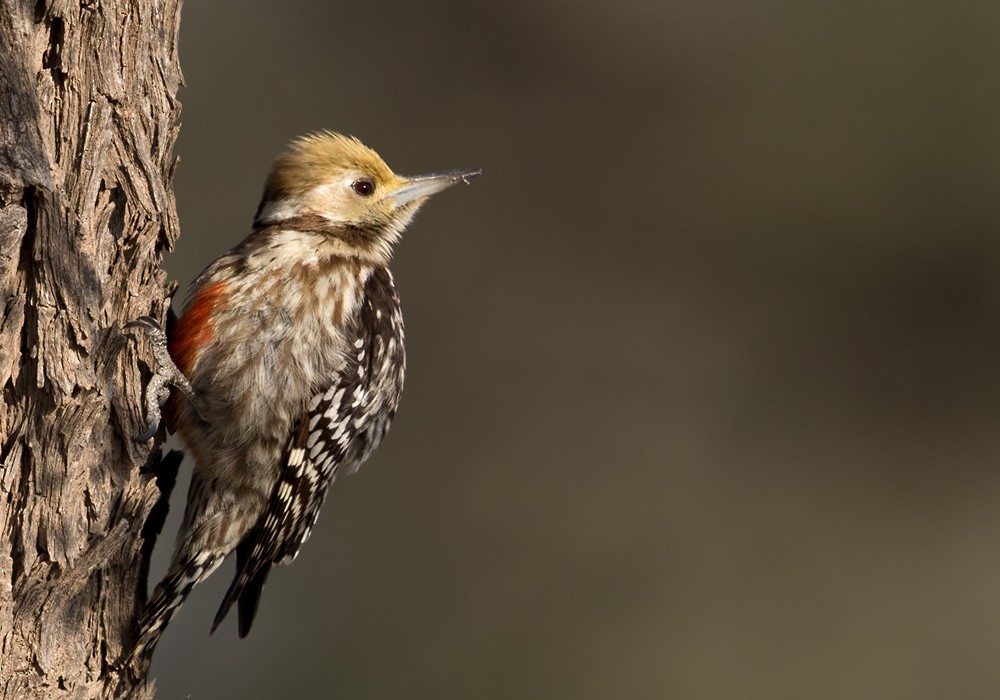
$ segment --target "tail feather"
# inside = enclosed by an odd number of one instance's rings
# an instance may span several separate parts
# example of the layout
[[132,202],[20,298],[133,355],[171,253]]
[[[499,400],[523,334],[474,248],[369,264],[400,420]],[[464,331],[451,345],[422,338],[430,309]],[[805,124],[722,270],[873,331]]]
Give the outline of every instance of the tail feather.
[[204,553],[180,565],[172,568],[158,585],[146,606],[140,619],[140,632],[138,641],[126,658],[130,660],[135,659],[143,659],[148,662],[165,628],[175,615],[194,587],[212,573],[222,561],[223,557],[216,554]]
[[267,565],[250,580],[241,594],[238,603],[239,634],[241,638],[246,637],[250,630],[256,615],[262,591],[271,567]]
[[238,602],[237,608],[239,619],[239,635],[242,639],[248,634],[251,628],[258,608],[260,597],[271,567],[270,563],[263,563],[258,559],[256,560],[251,556],[255,545],[254,538],[248,537],[237,546],[237,574],[227,592],[214,619],[211,630],[213,633],[225,618],[234,603]]

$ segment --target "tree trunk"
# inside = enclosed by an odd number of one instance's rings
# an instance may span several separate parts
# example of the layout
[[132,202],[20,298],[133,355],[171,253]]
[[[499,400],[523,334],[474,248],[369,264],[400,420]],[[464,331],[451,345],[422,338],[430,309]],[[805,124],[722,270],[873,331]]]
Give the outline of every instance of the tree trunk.
[[144,347],[124,342],[121,325],[144,314],[164,319],[171,289],[160,266],[162,253],[175,242],[178,230],[171,184],[179,110],[176,93],[181,81],[177,52],[180,0],[4,0],[0,8],[0,391],[0,699],[152,697],[153,689],[117,664],[134,637],[137,612],[144,600],[149,556],[162,513],[158,483],[171,482],[171,473],[160,469],[159,451],[129,439],[142,432],[142,390],[148,375]]

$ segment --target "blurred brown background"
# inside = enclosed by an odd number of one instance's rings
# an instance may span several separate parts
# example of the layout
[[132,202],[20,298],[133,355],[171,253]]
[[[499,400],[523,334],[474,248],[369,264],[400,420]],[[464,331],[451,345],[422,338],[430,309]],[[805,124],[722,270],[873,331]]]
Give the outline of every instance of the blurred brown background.
[[246,234],[270,160],[293,135],[324,127],[357,134],[401,173],[480,165],[486,175],[429,203],[399,246],[394,267],[407,318],[409,374],[401,410],[385,444],[358,475],[338,480],[314,535],[294,565],[273,573],[252,635],[238,643],[233,620],[209,638],[209,624],[231,576],[231,564],[198,589],[166,635],[154,666],[162,698],[1000,698],[1000,106],[1000,3],[639,1],[375,2],[188,2],[182,25],[184,123],[176,184],[183,234],[168,268],[182,284]]

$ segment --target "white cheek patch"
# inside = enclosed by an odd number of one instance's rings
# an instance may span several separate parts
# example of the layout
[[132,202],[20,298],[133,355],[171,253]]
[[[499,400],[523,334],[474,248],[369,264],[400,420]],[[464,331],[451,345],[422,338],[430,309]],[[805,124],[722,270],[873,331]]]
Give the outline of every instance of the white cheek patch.
[[316,187],[309,191],[303,196],[303,200],[310,212],[321,216],[332,223],[345,223],[350,221],[349,212],[353,210],[351,198],[355,196],[350,186],[357,177],[346,176]]
[[299,195],[266,203],[256,220],[259,225],[269,225],[278,224],[300,215],[308,214],[319,215],[331,223],[340,224],[351,221],[350,213],[357,208],[356,196],[352,189],[353,182],[364,175],[357,173],[351,173],[332,181],[317,186]]
[[271,224],[286,220],[300,214],[302,210],[303,203],[299,197],[272,201],[265,204],[257,218],[257,221],[262,224]]

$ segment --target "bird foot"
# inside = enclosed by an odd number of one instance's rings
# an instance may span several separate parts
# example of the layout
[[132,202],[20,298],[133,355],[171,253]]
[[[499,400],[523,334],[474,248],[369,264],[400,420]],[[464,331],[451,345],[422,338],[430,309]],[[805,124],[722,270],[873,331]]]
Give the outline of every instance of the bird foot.
[[161,421],[161,406],[169,399],[171,387],[177,387],[198,409],[199,403],[198,398],[188,379],[178,369],[169,354],[166,334],[158,323],[151,317],[144,316],[125,325],[123,330],[142,330],[149,339],[155,363],[154,374],[146,388],[145,397],[146,418],[148,425],[145,431],[133,439],[137,442],[145,442],[152,438],[159,429]]

